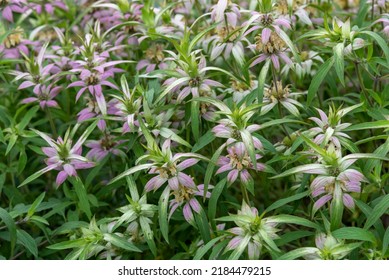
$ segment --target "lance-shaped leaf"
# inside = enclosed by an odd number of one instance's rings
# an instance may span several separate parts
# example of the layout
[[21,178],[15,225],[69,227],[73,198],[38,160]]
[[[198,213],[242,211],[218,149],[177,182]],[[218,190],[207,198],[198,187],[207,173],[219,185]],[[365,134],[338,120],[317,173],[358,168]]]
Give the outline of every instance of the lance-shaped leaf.
[[308,164],[304,165],[292,168],[278,175],[272,177],[269,179],[273,179],[280,178],[292,175],[298,173],[311,174],[326,175],[327,173],[327,171],[325,165],[321,164]]
[[376,243],[376,239],[373,233],[365,229],[354,227],[344,227],[336,230],[332,232],[332,236],[338,239],[354,240],[363,241],[367,241],[372,243]]
[[389,209],[389,194],[385,195],[373,209],[373,210],[369,216],[368,215],[367,220],[365,224],[364,229],[368,229],[377,222],[380,217]]
[[340,183],[336,181],[332,199],[330,207],[330,216],[331,230],[335,230],[339,228],[341,225],[343,214],[344,208],[343,199],[343,195]]
[[18,187],[19,188],[33,181],[39,177],[43,174],[58,167],[60,165],[58,164],[52,164],[36,172],[24,180]]
[[324,64],[322,64],[316,73],[312,80],[308,90],[307,101],[307,105],[310,105],[313,100],[314,99],[319,88],[329,71],[332,67],[334,63],[334,59],[332,56],[331,58],[327,60]]
[[170,191],[169,187],[166,187],[160,197],[158,205],[159,209],[159,222],[160,230],[163,236],[167,243],[169,243],[168,228],[169,221],[168,220],[168,205],[170,193]]
[[10,240],[10,258],[13,257],[13,254],[17,238],[16,224],[8,212],[4,209],[0,207],[0,218],[6,226],[8,229]]
[[294,57],[297,62],[300,63],[301,61],[300,57],[294,43],[290,40],[289,36],[281,29],[280,28],[278,34],[280,37],[286,44],[290,49],[291,50]]
[[192,146],[186,141],[175,133],[170,129],[165,127],[162,127],[160,130],[160,134],[161,136],[174,141],[189,148],[192,148]]
[[194,98],[193,101],[197,101],[209,103],[215,106],[224,114],[232,114],[232,111],[221,101],[217,99],[209,97],[197,97],[199,98]]
[[344,73],[344,55],[343,51],[344,49],[344,45],[343,43],[339,43],[333,48],[334,54],[334,59],[335,69],[338,76],[342,85],[345,86]]
[[155,244],[153,231],[151,229],[146,217],[141,216],[139,219],[139,221],[142,231],[144,234],[144,236],[149,247],[154,256],[157,256],[157,251],[156,244]]
[[203,246],[197,250],[195,256],[194,255],[193,260],[198,260],[202,259],[205,254],[220,240],[225,236],[220,236],[211,240]]
[[142,252],[142,250],[138,248],[138,247],[131,243],[127,240],[126,239],[115,234],[107,233],[105,233],[104,236],[104,240],[119,248],[123,249],[127,251],[138,252]]
[[389,128],[389,120],[381,120],[377,121],[371,122],[366,122],[359,124],[352,125],[342,130],[345,131],[350,131],[363,130],[376,129],[385,128]]
[[320,252],[320,250],[314,247],[302,247],[304,248],[300,248],[290,251],[287,253],[278,257],[278,260],[293,260],[298,258],[303,257],[307,255],[319,254]]
[[147,164],[143,164],[136,166],[133,167],[124,172],[111,180],[108,184],[109,185],[127,176],[135,173],[136,172],[147,169],[151,168],[154,165],[151,163]]
[[384,53],[384,54],[386,58],[387,63],[389,66],[389,48],[387,42],[377,33],[370,31],[363,31],[359,33],[365,34],[369,36],[375,40],[378,44]]
[[316,229],[320,231],[322,229],[321,226],[314,223],[304,218],[299,217],[291,215],[283,214],[275,216],[274,216],[267,218],[270,220],[269,221],[277,223],[287,223],[300,225]]

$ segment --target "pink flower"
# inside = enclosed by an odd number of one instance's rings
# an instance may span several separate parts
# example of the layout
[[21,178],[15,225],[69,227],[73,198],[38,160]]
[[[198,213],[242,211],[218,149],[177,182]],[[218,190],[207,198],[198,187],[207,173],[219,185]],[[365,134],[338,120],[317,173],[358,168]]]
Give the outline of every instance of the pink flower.
[[278,18],[274,15],[269,13],[267,14],[261,14],[257,12],[252,12],[252,16],[250,20],[242,25],[246,25],[250,23],[254,25],[254,26],[247,30],[244,35],[245,36],[252,32],[257,30],[261,30],[261,36],[262,44],[267,44],[270,38],[272,31],[274,31],[278,34],[280,33],[281,27],[288,29],[292,28],[288,19],[282,18]]
[[88,70],[82,70],[80,75],[81,81],[76,81],[67,86],[69,87],[81,87],[76,96],[77,101],[83,93],[87,90],[95,99],[99,108],[104,116],[107,112],[107,106],[102,87],[104,85],[118,90],[118,87],[112,83],[106,80],[110,73],[106,72],[102,75],[97,72],[92,72]]
[[[243,143],[242,142],[238,142],[227,148],[228,154],[227,156],[223,156],[219,158],[218,163],[220,167],[215,174],[218,174],[229,171],[227,178],[228,182],[231,184],[236,181],[239,176],[242,183],[246,186],[253,183],[253,179],[248,170],[254,170],[254,167]],[[264,164],[257,162],[257,170],[262,170],[265,168]],[[256,159],[260,159],[262,157],[256,153]]]
[[201,91],[207,92],[211,91],[211,87],[223,87],[223,85],[216,81],[206,78],[206,61],[204,57],[201,57],[198,66],[198,75],[194,76],[188,71],[188,73],[183,70],[179,68],[175,69],[180,76],[179,78],[173,77],[166,80],[163,85],[169,88],[172,87],[170,91],[177,92],[177,101],[182,102],[187,96],[192,95],[192,97],[199,97]]
[[339,184],[342,192],[342,198],[344,206],[350,209],[354,209],[355,204],[353,199],[349,193],[361,193],[361,183],[366,180],[364,176],[358,171],[354,169],[346,169],[338,174],[337,176],[320,175],[313,180],[310,187],[311,187],[312,195],[315,198],[321,196],[315,203],[313,207],[315,212],[328,202],[332,200],[335,189],[335,184]]
[[[170,205],[169,220],[178,207],[183,206],[183,213],[184,217],[189,223],[193,223],[194,221],[193,211],[199,214],[202,208],[200,204],[196,198],[196,196],[203,197],[204,195],[204,186],[203,184],[196,186],[189,187],[179,184],[178,189],[172,190],[171,194],[175,197],[170,201]],[[206,192],[206,198],[210,198],[211,194],[210,192]],[[213,186],[209,186],[209,190],[213,188]]]
[[224,21],[226,17],[226,19],[229,24],[234,27],[237,25],[237,20],[241,17],[240,8],[238,5],[228,0],[219,0],[217,4],[211,7],[211,19],[216,22]]
[[[280,70],[280,60],[292,67],[293,63],[291,59],[287,56],[286,51],[287,49],[283,40],[275,33],[270,33],[267,39],[265,41],[262,36],[256,36],[256,43],[249,46],[250,49],[254,51],[259,51],[261,54],[256,57],[250,65],[252,67],[266,60],[270,59],[275,69]],[[266,43],[263,42],[266,41]]]
[[81,156],[82,150],[82,145],[91,131],[90,130],[86,130],[76,143],[72,147],[72,140],[67,138],[67,134],[64,140],[60,137],[55,141],[47,135],[37,130],[32,130],[44,139],[50,146],[48,147],[43,147],[42,150],[48,158],[45,160],[47,167],[40,172],[43,173],[54,169],[59,171],[56,180],[56,184],[59,186],[70,176],[74,177],[78,175],[76,170],[81,169],[87,169],[93,167],[94,163],[89,161],[86,157]]
[[110,154],[115,155],[121,155],[125,156],[125,154],[119,149],[117,147],[122,141],[114,141],[113,137],[109,134],[105,134],[103,138],[99,140],[91,140],[86,142],[85,146],[92,149],[87,153],[86,157],[95,161],[100,161]]
[[17,13],[22,14],[26,11],[27,7],[25,7],[26,3],[25,0],[7,0],[9,1],[4,1],[6,2],[6,6],[3,8],[2,13],[2,17],[8,21],[10,22],[14,22],[13,13],[13,12]]
[[165,61],[165,57],[163,52],[164,48],[163,45],[159,44],[155,44],[148,48],[145,53],[147,59],[143,59],[139,61],[136,67],[136,70],[141,71],[139,70],[145,69],[145,73],[149,73],[153,71],[158,67],[158,69],[164,69],[168,68],[168,65],[163,61]]
[[28,46],[32,45],[36,45],[37,44],[23,38],[23,36],[24,30],[19,27],[18,27],[12,31],[4,40],[2,44],[0,46],[0,52],[1,56],[5,58],[16,59],[21,58],[21,53],[22,53],[28,56],[29,55],[29,51]]
[[36,96],[37,97],[32,97],[26,98],[21,101],[23,103],[29,103],[38,102],[41,108],[44,109],[47,107],[59,107],[58,103],[54,100],[53,99],[58,95],[62,88],[61,86],[51,87],[54,85],[45,86],[47,85],[43,85],[40,87],[35,87],[33,91]]
[[54,13],[55,8],[59,8],[63,10],[67,10],[67,7],[62,1],[58,0],[53,0],[55,1],[51,1],[48,3],[30,3],[29,6],[30,8],[35,10],[38,13],[36,14],[41,14],[44,12],[49,13],[47,14],[53,15]]

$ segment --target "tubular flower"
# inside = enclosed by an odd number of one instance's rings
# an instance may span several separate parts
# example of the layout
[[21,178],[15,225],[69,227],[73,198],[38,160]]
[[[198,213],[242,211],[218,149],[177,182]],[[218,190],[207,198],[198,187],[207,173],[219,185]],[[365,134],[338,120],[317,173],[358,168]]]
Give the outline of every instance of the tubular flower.
[[292,114],[295,116],[299,116],[299,111],[297,107],[302,107],[301,103],[289,97],[292,97],[301,95],[301,93],[290,93],[289,86],[283,86],[281,81],[273,82],[271,87],[265,89],[263,101],[264,105],[261,110],[261,115],[265,114],[270,111],[273,107],[279,103],[284,107]]
[[85,157],[81,156],[82,150],[82,145],[86,139],[88,131],[85,132],[73,146],[72,144],[72,140],[68,138],[68,134],[66,134],[64,141],[60,136],[56,141],[51,138],[47,135],[39,131],[35,130],[33,131],[40,136],[48,143],[50,147],[46,147],[42,148],[42,150],[48,158],[45,161],[47,165],[46,169],[41,170],[41,174],[54,169],[59,171],[56,179],[56,183],[59,187],[69,176],[77,177],[77,169],[87,169],[93,167],[94,163],[90,161]]
[[275,33],[271,33],[265,44],[261,35],[256,37],[256,44],[248,46],[254,51],[259,51],[261,54],[256,57],[250,65],[252,67],[270,58],[275,69],[280,70],[280,59],[285,63],[291,67],[293,67],[293,63],[291,59],[287,56],[286,52],[286,46],[283,40]]
[[[250,174],[248,170],[255,170],[250,158],[243,143],[239,142],[228,148],[227,147],[228,155],[226,156],[219,157],[218,164],[221,167],[217,170],[216,174],[222,173],[228,171],[227,180],[231,185],[239,177],[242,183],[246,186],[249,184],[253,184],[253,179]],[[266,167],[263,164],[258,162],[256,170],[262,170]],[[256,153],[256,159],[260,159],[262,157]]]
[[[199,214],[202,208],[200,204],[196,198],[196,196],[203,197],[204,195],[204,186],[203,184],[193,187],[189,187],[179,184],[178,189],[170,191],[173,197],[174,198],[170,200],[170,204],[169,220],[178,207],[183,206],[183,215],[186,221],[193,224],[194,220],[193,211]],[[207,191],[206,198],[210,198],[211,193]],[[213,186],[209,186],[209,190],[213,188]]]

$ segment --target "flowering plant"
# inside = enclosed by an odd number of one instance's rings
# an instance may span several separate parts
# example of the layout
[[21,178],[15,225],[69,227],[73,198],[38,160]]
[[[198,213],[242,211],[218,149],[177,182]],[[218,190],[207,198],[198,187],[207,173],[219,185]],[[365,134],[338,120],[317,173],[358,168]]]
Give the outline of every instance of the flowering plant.
[[132,1],[128,0],[70,1],[0,0],[0,259],[272,259],[389,259],[389,180],[389,46],[388,1],[272,0],[188,0],[176,1],[158,0]]

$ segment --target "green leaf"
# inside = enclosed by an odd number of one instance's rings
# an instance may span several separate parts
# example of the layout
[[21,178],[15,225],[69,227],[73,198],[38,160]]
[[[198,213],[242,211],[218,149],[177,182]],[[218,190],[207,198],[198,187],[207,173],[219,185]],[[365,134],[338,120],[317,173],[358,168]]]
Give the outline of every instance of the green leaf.
[[[368,217],[372,214],[373,210],[372,208],[365,203],[360,200],[356,199],[355,198],[355,202],[357,206],[363,213],[366,217]],[[380,236],[383,236],[385,233],[385,229],[381,220],[379,219],[374,223],[374,227],[377,231]]]
[[18,187],[19,188],[33,181],[45,173],[56,168],[58,166],[54,165],[50,165],[38,171],[30,176],[21,183]]
[[290,251],[287,253],[279,257],[278,260],[293,260],[307,255],[320,253],[319,249],[318,249],[314,247],[302,247],[304,248],[300,248]]
[[79,200],[79,204],[78,204],[81,210],[86,214],[89,219],[91,219],[92,215],[88,198],[87,192],[80,178],[79,177],[73,178],[74,177],[69,177],[69,179],[74,187]]
[[25,167],[27,163],[27,157],[24,146],[22,146],[22,149],[21,147],[20,152],[18,164],[18,168],[17,170],[18,174],[21,174],[25,168]]
[[309,191],[304,191],[306,192],[299,193],[283,199],[281,199],[277,201],[272,204],[267,208],[266,208],[265,212],[269,212],[289,203],[300,199],[306,197],[309,193]]
[[196,142],[198,142],[200,133],[200,125],[199,106],[199,102],[196,101],[192,101],[191,104],[191,126],[193,135]]
[[296,61],[296,62],[300,63],[301,61],[300,57],[294,43],[290,40],[289,36],[281,29],[279,29],[278,35],[279,35],[281,39],[285,42],[292,52],[293,55]]
[[169,187],[166,187],[162,194],[161,194],[158,205],[159,207],[159,222],[160,230],[163,236],[167,243],[169,243],[168,228],[169,221],[168,220],[168,205],[170,193],[170,191]]
[[224,178],[216,184],[216,185],[212,191],[211,196],[209,200],[208,207],[208,216],[212,226],[214,228],[216,227],[215,223],[216,211],[218,207],[218,200],[220,196],[223,191],[226,184],[227,179],[225,178]]
[[368,229],[388,210],[389,206],[389,194],[388,194],[384,196],[380,201],[373,209],[372,213],[369,215],[365,224],[364,229]]
[[312,228],[314,228],[320,231],[322,227],[304,218],[299,217],[291,215],[283,214],[282,214],[268,218],[277,223],[288,223],[300,225]]
[[307,105],[310,105],[313,100],[314,99],[319,88],[321,84],[327,75],[329,71],[332,67],[334,63],[334,59],[332,56],[331,58],[327,60],[324,64],[322,64],[313,78],[310,85],[308,90],[307,101]]
[[151,134],[149,130],[145,125],[140,115],[138,118],[138,121],[142,132],[147,142],[148,147],[152,147],[156,145],[155,139],[154,138]]
[[131,176],[127,176],[126,179],[127,183],[130,193],[132,200],[137,201],[139,200],[139,194],[136,183],[135,182],[133,177]]
[[196,45],[198,41],[202,38],[208,33],[215,28],[218,24],[219,23],[216,23],[214,24],[197,34],[191,41],[189,45],[188,51],[191,52]]
[[342,85],[345,87],[344,72],[344,56],[343,52],[344,48],[344,44],[343,43],[339,43],[333,48],[334,54],[334,59],[335,69],[338,76]]
[[154,165],[151,163],[147,164],[143,164],[135,166],[129,169],[111,180],[108,184],[108,185],[112,184],[117,181],[127,176],[142,170],[147,169],[152,167]]
[[168,128],[163,127],[163,128],[160,129],[160,135],[165,138],[170,139],[176,142],[189,148],[192,148],[192,146],[186,141],[179,136],[171,130]]
[[140,249],[130,242],[126,240],[126,239],[115,234],[107,233],[105,233],[104,236],[104,240],[108,242],[109,242],[115,246],[125,250],[128,251],[139,252],[143,252]]
[[7,227],[9,232],[10,240],[10,244],[11,248],[10,253],[10,258],[12,258],[17,238],[16,224],[12,218],[6,210],[0,207],[0,217],[1,219]]
[[196,152],[200,150],[206,146],[210,143],[216,138],[214,134],[210,129],[209,131],[199,138],[199,139],[195,145],[193,146],[192,151],[192,152]]
[[378,44],[384,53],[385,56],[387,61],[387,65],[389,65],[389,48],[387,42],[377,33],[369,31],[362,31],[361,34],[365,34],[369,36],[375,40]]
[[220,240],[225,236],[220,236],[211,240],[206,244],[196,251],[196,253],[193,259],[194,260],[198,260],[202,259],[205,254]]
[[73,149],[75,150],[78,148],[76,147],[81,147],[82,145],[87,139],[92,132],[93,132],[97,125],[98,121],[99,120],[95,120],[92,124],[87,127],[87,128],[79,138],[75,144],[74,143]]
[[263,67],[262,68],[258,78],[258,91],[257,95],[258,103],[261,104],[263,100],[264,89],[267,75],[269,71],[270,64],[270,60],[267,60]]
[[319,170],[324,170],[325,166],[321,164],[305,164],[307,165],[303,165],[296,167],[292,168],[278,175],[271,177],[270,179],[282,178],[283,177],[289,176],[293,174],[299,173],[312,174],[322,174],[320,173],[312,173],[313,170],[318,170],[314,172],[319,172]]
[[209,97],[200,97],[192,99],[192,101],[198,101],[202,102],[209,103],[217,107],[222,113],[227,114],[232,114],[232,113],[228,106],[226,105],[221,101],[217,99]]
[[335,187],[330,207],[330,217],[331,229],[332,231],[339,228],[341,225],[344,210],[343,197],[342,191],[340,183],[336,182],[335,183]]
[[382,254],[385,255],[389,245],[389,227],[388,227],[385,232],[383,239],[382,250]]
[[43,200],[45,196],[46,192],[43,192],[33,203],[29,209],[27,215],[28,218],[34,215],[35,212],[37,208],[41,203]]
[[211,240],[210,231],[210,229],[207,217],[202,207],[199,214],[195,213],[194,217],[198,228],[200,232],[201,237],[204,242],[205,243]]
[[389,128],[389,120],[378,120],[380,121],[368,122],[352,125],[342,130],[343,131],[348,131],[365,130],[374,129],[385,128]]
[[372,243],[376,243],[376,239],[373,233],[364,229],[355,227],[344,227],[336,230],[332,232],[333,237],[340,239],[353,240],[363,241],[367,241]]
[[36,243],[33,237],[25,231],[23,230],[18,229],[17,232],[18,243],[20,242],[36,259],[38,256],[38,248]]
[[148,218],[144,217],[145,216],[140,216],[139,221],[141,228],[147,243],[151,251],[156,258],[157,254],[157,250],[156,245],[154,241],[154,236],[153,231],[152,231],[148,222]]
[[48,249],[57,250],[61,250],[75,248],[80,248],[84,246],[85,246],[86,242],[84,239],[77,239],[75,240],[69,240],[65,241],[55,244],[51,245],[47,247]]
[[16,142],[18,138],[18,135],[15,134],[11,134],[7,147],[5,154],[5,155],[9,155],[8,154],[12,149]]
[[19,131],[20,130],[24,130],[26,126],[30,123],[31,119],[35,116],[37,111],[39,110],[39,106],[33,106],[23,117],[23,118],[20,123],[16,125]]
[[224,144],[218,148],[212,157],[210,162],[209,162],[205,173],[204,182],[204,202],[205,200],[206,194],[208,190],[209,184],[213,175],[214,175],[213,172],[216,165],[217,161],[219,158],[226,145],[227,144]]

